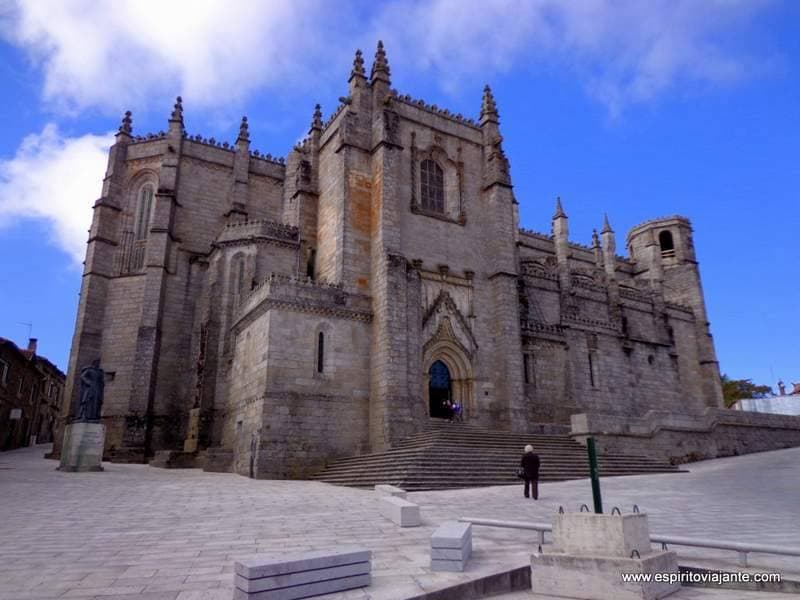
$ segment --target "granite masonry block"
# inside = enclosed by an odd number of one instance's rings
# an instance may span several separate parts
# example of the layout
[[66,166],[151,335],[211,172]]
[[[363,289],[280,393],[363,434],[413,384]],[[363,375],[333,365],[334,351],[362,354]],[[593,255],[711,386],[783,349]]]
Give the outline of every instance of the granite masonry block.
[[470,523],[464,523],[456,521],[449,521],[440,525],[431,537],[431,548],[462,548],[467,542],[471,542],[472,534],[472,527]]
[[309,552],[275,558],[271,556],[256,556],[237,561],[235,565],[234,582],[234,600],[291,600],[346,590],[369,585],[371,568],[371,551],[356,547],[348,546],[339,548]]
[[380,505],[380,511],[383,516],[401,527],[413,527],[421,525],[421,520],[419,506],[404,499],[392,496],[385,496],[379,499]]
[[296,554],[291,554],[276,558],[272,555],[262,556],[257,555],[237,561],[235,565],[235,574],[251,580],[267,577],[316,569],[323,569],[343,565],[371,561],[371,551],[356,546],[343,546],[332,549],[320,550]]

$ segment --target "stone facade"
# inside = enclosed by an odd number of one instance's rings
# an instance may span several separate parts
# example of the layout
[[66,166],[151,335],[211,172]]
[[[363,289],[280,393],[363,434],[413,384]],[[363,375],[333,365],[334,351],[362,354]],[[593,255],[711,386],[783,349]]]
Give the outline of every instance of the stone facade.
[[[78,368],[99,357],[108,375],[103,416],[108,431],[106,447],[110,460],[146,461],[156,450],[194,448],[218,457],[232,452],[234,471],[257,477],[302,477],[333,457],[385,449],[421,429],[444,398],[460,401],[469,422],[507,430],[529,430],[536,422],[568,424],[571,414],[580,412],[637,415],[655,408],[691,413],[722,405],[719,372],[709,332],[689,221],[681,216],[659,219],[639,226],[628,234],[629,258],[615,255],[615,237],[608,221],[590,249],[568,241],[568,220],[559,201],[551,235],[521,229],[494,98],[487,86],[477,122],[393,91],[385,51],[379,44],[369,78],[359,51],[350,74],[348,96],[325,123],[317,106],[307,137],[282,160],[251,150],[246,118],[233,145],[186,133],[180,97],[165,132],[134,138],[128,112],[111,150],[101,198],[95,203],[67,384],[67,397],[76,402]],[[429,381],[433,364],[446,366],[446,381]]]

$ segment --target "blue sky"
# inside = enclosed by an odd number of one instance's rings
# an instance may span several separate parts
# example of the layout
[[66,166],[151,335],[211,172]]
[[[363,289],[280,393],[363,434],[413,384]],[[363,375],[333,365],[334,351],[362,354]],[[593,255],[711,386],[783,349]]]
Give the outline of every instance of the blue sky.
[[183,95],[187,132],[234,142],[242,114],[248,115],[253,149],[282,156],[307,130],[315,102],[322,103],[325,119],[345,92],[354,50],[362,47],[369,67],[377,38],[385,41],[395,87],[410,96],[477,118],[484,83],[495,91],[523,227],[549,232],[555,196],[560,195],[570,219],[571,239],[586,244],[607,211],[622,248],[626,230],[648,218],[678,213],[692,219],[711,324],[722,370],[735,378],[751,378],[760,383],[800,381],[800,267],[800,3],[753,0],[584,0],[580,1],[432,0],[425,2],[264,2],[204,0],[190,3],[146,0],[113,2],[0,0],[0,259],[0,335],[25,344],[30,322],[41,352],[65,369],[73,330],[90,206],[99,196],[107,145],[125,110],[133,110],[134,135],[165,129],[175,95]]

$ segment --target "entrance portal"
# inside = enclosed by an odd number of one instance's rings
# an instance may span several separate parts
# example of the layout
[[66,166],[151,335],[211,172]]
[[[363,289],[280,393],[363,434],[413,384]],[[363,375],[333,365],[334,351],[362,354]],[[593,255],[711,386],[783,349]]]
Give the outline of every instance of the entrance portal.
[[438,360],[431,365],[429,372],[429,400],[430,416],[437,418],[451,418],[451,410],[446,407],[445,403],[452,400],[452,394],[451,390],[452,384],[451,376],[448,368],[442,361]]

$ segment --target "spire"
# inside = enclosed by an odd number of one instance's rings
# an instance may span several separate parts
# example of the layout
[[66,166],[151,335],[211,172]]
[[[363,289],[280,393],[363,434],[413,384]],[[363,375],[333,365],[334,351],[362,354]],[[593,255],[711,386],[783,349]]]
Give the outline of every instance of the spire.
[[568,218],[566,214],[563,209],[560,197],[559,195],[556,202],[556,211],[553,217],[554,220],[560,218]]
[[315,108],[312,119],[311,130],[321,130],[323,126],[321,107],[319,103],[315,104]]
[[121,124],[119,128],[119,133],[130,135],[132,132],[132,121],[131,117],[132,115],[131,111],[126,111],[122,120]]
[[351,71],[350,78],[351,79],[354,77],[361,77],[365,78],[364,61],[362,51],[358,48],[355,53],[355,57],[353,63],[353,67]]
[[499,116],[495,100],[489,85],[485,85],[484,90],[480,115],[480,119],[482,123],[489,120],[497,121]]
[[171,115],[170,121],[177,121],[183,124],[183,113],[182,100],[181,96],[178,96],[174,105],[174,109]]
[[592,235],[592,248],[599,248],[600,246],[600,241],[597,230],[593,228]]
[[608,217],[606,212],[604,215],[604,220],[603,227],[601,231],[601,233],[605,234],[606,233],[613,233],[613,230],[610,225],[609,222]]
[[388,83],[390,82],[390,71],[386,54],[384,49],[383,42],[379,39],[371,72],[371,81],[374,82],[379,79],[380,79]]
[[239,133],[237,141],[249,141],[249,131],[248,120],[246,116],[243,116],[240,125]]

